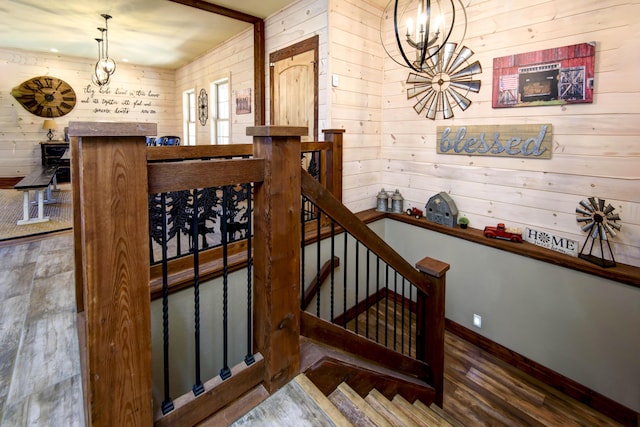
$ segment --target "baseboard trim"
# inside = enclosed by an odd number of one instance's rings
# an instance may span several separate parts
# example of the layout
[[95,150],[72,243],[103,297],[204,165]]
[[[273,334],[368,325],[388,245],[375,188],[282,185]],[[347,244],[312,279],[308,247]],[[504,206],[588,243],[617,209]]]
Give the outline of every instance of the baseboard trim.
[[0,189],[13,189],[14,185],[18,183],[22,178],[23,177],[0,177]]
[[580,384],[573,380],[495,342],[449,319],[445,319],[445,326],[446,330],[476,346],[503,361],[517,368],[538,380],[575,399],[628,427],[639,427],[640,413],[624,406]]

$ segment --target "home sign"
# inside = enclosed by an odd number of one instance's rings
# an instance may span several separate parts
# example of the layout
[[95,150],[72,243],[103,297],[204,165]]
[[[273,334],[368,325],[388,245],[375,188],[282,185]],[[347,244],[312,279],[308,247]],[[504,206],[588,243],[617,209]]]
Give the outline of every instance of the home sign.
[[526,125],[485,125],[463,126],[437,126],[437,154],[443,154],[510,157],[536,159],[550,159],[552,151],[552,124],[528,124]]

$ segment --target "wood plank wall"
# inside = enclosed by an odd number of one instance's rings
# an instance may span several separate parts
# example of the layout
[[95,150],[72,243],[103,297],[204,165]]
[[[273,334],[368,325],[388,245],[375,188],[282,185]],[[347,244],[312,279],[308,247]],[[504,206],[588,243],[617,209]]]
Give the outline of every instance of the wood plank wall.
[[[591,196],[604,198],[613,205],[621,217],[622,231],[612,240],[616,261],[640,267],[640,125],[640,81],[632,75],[638,64],[640,24],[633,18],[640,10],[640,4],[617,0],[577,2],[525,0],[515,2],[490,1],[464,2],[467,6],[468,26],[464,44],[475,52],[471,60],[479,60],[482,66],[480,93],[467,95],[473,102],[466,112],[456,108],[454,119],[433,121],[416,114],[412,107],[415,102],[406,98],[408,71],[385,57],[382,112],[383,127],[380,146],[381,180],[377,185],[390,189],[399,188],[405,199],[405,205],[423,208],[429,197],[441,191],[449,193],[462,214],[470,218],[472,227],[479,228],[502,221],[513,227],[531,227],[582,242],[586,239],[576,222],[575,209],[581,199]],[[496,109],[491,108],[492,58],[591,41],[596,41],[595,90],[593,104]],[[491,157],[436,155],[436,126],[451,125],[529,124],[550,122],[553,126],[553,154],[550,160],[530,160]]]
[[[23,108],[10,94],[12,88],[33,77],[47,75],[61,78],[72,86],[77,96],[76,107],[68,114],[55,120],[58,126],[54,139],[63,139],[65,126],[71,121],[132,121],[158,123],[159,134],[181,134],[180,113],[181,109],[179,101],[174,96],[175,72],[171,70],[136,66],[118,62],[117,70],[109,87],[109,93],[101,93],[91,83],[91,75],[96,61],[54,54],[4,49],[0,49],[0,142],[0,177],[26,176],[34,165],[39,165],[41,161],[39,142],[47,139],[47,130],[42,129],[44,118],[32,114]],[[143,104],[134,105],[137,100]]]
[[[201,89],[205,89],[209,97],[210,107],[214,101],[211,91],[211,83],[225,78],[229,79],[230,97],[231,143],[251,143],[252,139],[246,135],[246,126],[254,126],[255,100],[255,90],[251,92],[252,106],[251,114],[236,114],[235,105],[236,94],[240,91],[247,89],[253,89],[254,64],[253,53],[253,26],[249,25],[247,30],[205,54],[196,60],[176,70],[175,98],[182,104],[183,92],[194,89],[197,97]],[[201,125],[199,120],[196,124],[196,144],[203,144],[207,145],[211,143],[211,120],[210,116],[205,125]],[[181,116],[181,110],[177,113]]]

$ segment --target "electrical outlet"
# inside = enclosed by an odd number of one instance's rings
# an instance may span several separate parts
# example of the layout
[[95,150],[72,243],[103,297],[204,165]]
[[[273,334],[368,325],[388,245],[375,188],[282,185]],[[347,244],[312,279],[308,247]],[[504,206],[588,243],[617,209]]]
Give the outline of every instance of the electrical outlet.
[[481,316],[477,314],[473,314],[473,325],[478,328],[481,328],[482,326],[482,318]]

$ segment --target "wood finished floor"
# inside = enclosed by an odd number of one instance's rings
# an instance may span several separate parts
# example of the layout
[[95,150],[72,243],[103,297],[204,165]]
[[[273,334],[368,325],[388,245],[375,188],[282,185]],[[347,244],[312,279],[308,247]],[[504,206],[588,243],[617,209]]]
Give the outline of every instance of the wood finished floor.
[[[0,245],[0,427],[30,426],[84,426],[78,345],[75,318],[75,299],[73,293],[73,258],[71,234],[67,233],[41,239],[32,239],[24,243]],[[515,369],[465,341],[446,333],[444,409],[465,426],[615,426],[619,424]],[[407,326],[403,344],[408,351],[410,341]],[[359,329],[364,332],[366,316],[359,316],[362,320]],[[403,320],[399,316],[396,323],[399,328]],[[375,328],[371,322],[370,331],[375,334]],[[415,332],[411,332],[411,340],[415,339]],[[391,305],[388,316],[393,316]],[[411,324],[405,316],[405,325]],[[369,321],[374,321],[370,312]]]
[[70,233],[45,238],[33,239],[21,244],[4,243],[0,247],[0,427],[35,426],[65,426],[84,427],[84,418],[76,321],[75,299],[73,287],[73,264],[72,237]]
[[[445,361],[444,410],[465,426],[621,426],[621,424],[548,386],[451,333],[445,332]],[[404,348],[405,353],[415,355],[415,330],[411,325],[407,312],[399,305],[381,303],[358,316],[358,329],[362,335],[368,326],[370,337],[374,338],[376,329],[375,323],[377,318],[387,319],[392,326],[395,320],[396,329],[405,332],[398,335],[395,340],[397,349]],[[388,347],[393,347],[393,326],[386,329],[379,328],[378,335],[380,342],[384,341],[386,333]],[[347,327],[353,330],[356,324],[353,320]]]

